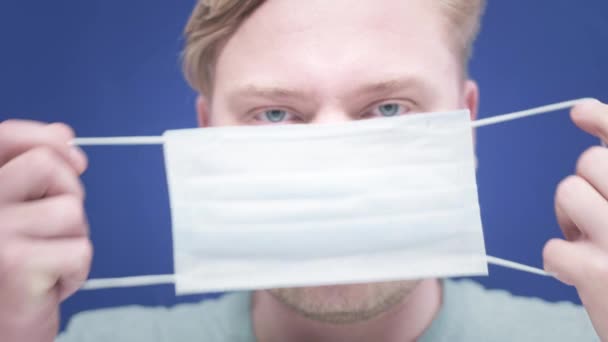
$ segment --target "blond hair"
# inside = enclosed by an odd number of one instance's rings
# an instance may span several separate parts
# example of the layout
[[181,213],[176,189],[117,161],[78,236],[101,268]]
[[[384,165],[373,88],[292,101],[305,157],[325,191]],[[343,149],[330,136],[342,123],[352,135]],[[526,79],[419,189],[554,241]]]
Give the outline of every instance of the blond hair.
[[[182,56],[184,73],[187,80],[194,89],[202,93],[208,94],[212,90],[213,71],[214,65],[222,46],[238,28],[243,21],[261,5],[266,1],[264,0],[198,0],[185,29],[185,45]],[[448,19],[449,31],[453,36],[456,53],[462,64],[464,73],[466,73],[467,64],[472,54],[472,45],[478,34],[482,14],[485,7],[485,0],[434,0],[440,2]]]

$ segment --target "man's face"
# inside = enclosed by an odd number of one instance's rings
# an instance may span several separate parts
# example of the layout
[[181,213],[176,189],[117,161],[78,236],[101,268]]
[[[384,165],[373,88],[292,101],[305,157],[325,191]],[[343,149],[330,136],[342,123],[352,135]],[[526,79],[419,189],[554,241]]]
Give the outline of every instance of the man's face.
[[[213,95],[209,102],[199,102],[199,114],[205,124],[214,126],[337,122],[421,112],[456,109],[474,105],[475,91],[463,80],[461,66],[453,50],[445,18],[438,1],[420,0],[305,0],[268,0],[246,21],[226,44],[218,57],[213,86]],[[331,322],[348,322],[370,318],[400,302],[415,286],[416,282],[382,283],[271,290],[272,294],[281,301],[309,317]]]

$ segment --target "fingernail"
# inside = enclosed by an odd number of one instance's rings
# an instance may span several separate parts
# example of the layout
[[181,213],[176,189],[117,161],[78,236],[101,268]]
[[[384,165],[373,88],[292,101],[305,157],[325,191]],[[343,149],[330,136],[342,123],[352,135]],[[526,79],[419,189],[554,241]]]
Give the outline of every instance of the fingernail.
[[60,137],[60,138],[71,139],[73,138],[73,131],[69,127],[62,123],[57,122],[48,124],[47,128],[51,131],[53,135]]
[[581,106],[585,109],[590,109],[595,107],[599,104],[602,103],[598,100],[593,98],[589,98],[591,99],[586,100],[581,103]]
[[559,273],[552,271],[548,270],[550,269],[545,268],[545,270],[548,274],[564,284],[569,286],[573,286],[573,284],[570,280],[565,277],[561,276]]
[[555,278],[561,281],[557,272],[553,271],[552,268],[545,264],[543,267],[544,271],[550,276]]
[[87,166],[87,160],[86,156],[82,150],[79,147],[75,146],[71,146],[70,149],[69,155],[71,160],[75,167],[78,173],[81,174],[86,170]]
[[592,103],[597,104],[595,103],[600,103],[600,101],[598,99],[594,98],[587,98],[582,102],[585,103]]

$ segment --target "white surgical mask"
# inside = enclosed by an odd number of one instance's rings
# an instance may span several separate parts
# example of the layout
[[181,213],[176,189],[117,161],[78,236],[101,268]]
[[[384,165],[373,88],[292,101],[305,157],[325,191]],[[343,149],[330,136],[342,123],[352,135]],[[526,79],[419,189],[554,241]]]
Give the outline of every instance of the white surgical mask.
[[163,137],[76,139],[76,144],[163,143],[172,217],[174,263],[175,275],[169,275],[90,280],[84,288],[130,286],[174,282],[177,295],[215,291],[264,289],[282,287],[327,285],[459,276],[488,275],[487,262],[542,274],[541,270],[486,256],[477,193],[472,128],[572,106],[577,100],[532,110],[471,122],[469,111],[429,113],[335,124],[250,127],[224,127],[167,131]]
[[472,135],[468,111],[429,113],[338,124],[216,128],[170,131],[165,134],[165,154],[172,212],[176,290],[178,294],[213,291],[320,285],[404,279],[487,274],[487,268],[477,195]]

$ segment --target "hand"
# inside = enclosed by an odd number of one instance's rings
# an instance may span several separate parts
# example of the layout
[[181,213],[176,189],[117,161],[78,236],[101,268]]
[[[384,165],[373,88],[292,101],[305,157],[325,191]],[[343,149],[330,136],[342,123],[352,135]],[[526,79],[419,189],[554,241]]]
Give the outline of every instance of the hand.
[[0,123],[0,333],[3,342],[53,342],[58,331],[60,302],[75,292],[87,278],[92,256],[92,248],[88,238],[87,222],[83,207],[84,190],[78,176],[86,169],[87,163],[85,154],[67,144],[74,136],[70,128],[61,124],[44,125],[40,123],[10,120]]
[[[549,241],[544,248],[543,255],[546,270],[555,274],[558,279],[567,284],[575,286],[599,336],[604,341],[608,341],[608,148],[597,146],[589,149],[583,153],[577,163],[576,174],[565,179],[558,186],[555,197],[555,207],[557,218],[566,240],[556,239]],[[587,101],[573,108],[571,115],[576,125],[587,132],[596,136],[608,143],[608,106],[597,101]]]

